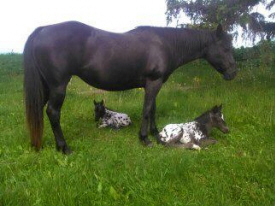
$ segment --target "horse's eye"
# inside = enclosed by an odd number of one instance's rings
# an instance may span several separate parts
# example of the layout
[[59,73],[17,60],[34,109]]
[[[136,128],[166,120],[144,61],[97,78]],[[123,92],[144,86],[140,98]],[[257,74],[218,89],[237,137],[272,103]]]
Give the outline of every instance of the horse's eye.
[[230,52],[230,48],[225,48],[224,51],[226,52]]

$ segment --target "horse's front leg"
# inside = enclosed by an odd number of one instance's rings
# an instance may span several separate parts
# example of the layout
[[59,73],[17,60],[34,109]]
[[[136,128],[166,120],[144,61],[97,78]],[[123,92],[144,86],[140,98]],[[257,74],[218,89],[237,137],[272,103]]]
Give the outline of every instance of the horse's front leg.
[[[148,139],[148,122],[150,118],[151,120],[151,125],[155,126],[150,128],[153,129],[155,133],[156,132],[156,128],[154,116],[153,114],[153,118],[151,118],[152,114],[156,113],[155,112],[155,100],[158,93],[162,85],[162,80],[160,79],[158,79],[153,81],[152,80],[148,80],[146,81],[145,92],[145,98],[143,108],[143,113],[142,122],[139,135],[141,141],[144,145],[148,146],[152,146],[152,142]],[[152,113],[152,109],[154,110]],[[153,121],[153,125],[152,123]]]

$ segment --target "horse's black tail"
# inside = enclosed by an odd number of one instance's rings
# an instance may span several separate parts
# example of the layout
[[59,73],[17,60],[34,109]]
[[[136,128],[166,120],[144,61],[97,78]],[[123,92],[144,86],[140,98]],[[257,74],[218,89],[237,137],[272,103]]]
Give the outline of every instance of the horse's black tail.
[[44,99],[44,91],[45,91],[41,74],[39,70],[39,65],[34,54],[33,43],[34,39],[38,33],[42,28],[40,27],[33,32],[29,37],[25,45],[23,56],[24,66],[24,94],[25,102],[26,116],[27,124],[29,129],[31,140],[31,144],[37,149],[35,150],[40,150],[43,131],[43,109],[45,100]]

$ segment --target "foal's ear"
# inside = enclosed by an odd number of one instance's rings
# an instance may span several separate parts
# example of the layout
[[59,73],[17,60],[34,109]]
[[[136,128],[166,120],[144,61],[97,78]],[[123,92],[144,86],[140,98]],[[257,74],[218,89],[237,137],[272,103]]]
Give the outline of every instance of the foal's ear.
[[211,109],[213,113],[218,113],[220,110],[218,106],[217,105],[215,106]]
[[94,101],[94,105],[97,105],[97,103],[94,99],[93,103]]
[[220,23],[217,27],[216,32],[217,37],[220,38],[223,36],[224,32],[221,24]]
[[223,110],[222,109],[222,104],[218,107],[219,111]]
[[103,106],[105,105],[105,100],[103,100],[99,103]]

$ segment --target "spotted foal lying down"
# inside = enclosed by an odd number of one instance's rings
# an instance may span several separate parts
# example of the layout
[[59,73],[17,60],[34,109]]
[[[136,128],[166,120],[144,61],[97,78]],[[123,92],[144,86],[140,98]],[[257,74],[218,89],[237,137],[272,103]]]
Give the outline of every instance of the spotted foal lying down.
[[99,126],[99,128],[105,127],[109,127],[108,126],[112,128],[119,129],[119,128],[127,126],[131,124],[131,120],[129,116],[127,114],[121,113],[116,112],[109,109],[105,107],[103,99],[102,101],[97,103],[94,99],[95,111],[95,121],[97,121],[101,120]]
[[218,141],[209,137],[210,132],[212,128],[217,128],[224,133],[228,133],[229,129],[226,125],[221,111],[222,109],[222,105],[214,107],[210,110],[204,113],[191,122],[178,124],[170,124],[164,127],[162,131],[159,133],[161,141],[164,145],[170,146],[181,147],[192,149],[200,150],[201,146],[205,146],[210,144],[214,144]]

